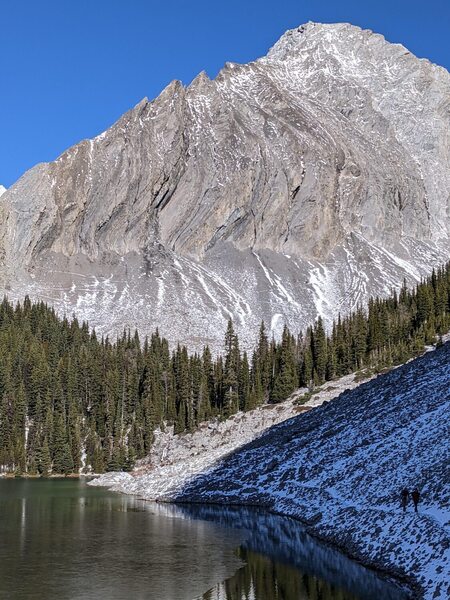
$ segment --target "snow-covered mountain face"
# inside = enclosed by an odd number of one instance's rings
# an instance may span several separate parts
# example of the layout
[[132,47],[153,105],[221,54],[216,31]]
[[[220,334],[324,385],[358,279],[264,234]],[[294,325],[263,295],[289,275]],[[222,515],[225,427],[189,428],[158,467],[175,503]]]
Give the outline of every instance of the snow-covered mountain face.
[[232,316],[243,339],[251,341],[262,318],[278,333],[285,322],[295,331],[313,320],[319,312],[328,320],[374,294],[386,294],[406,277],[411,282],[448,258],[450,223],[450,74],[445,70],[410,54],[404,47],[386,42],[382,36],[348,25],[308,24],[285,34],[265,57],[247,65],[227,64],[214,81],[202,73],[187,87],[174,81],[152,103],[144,99],[106,132],[67,151],[53,163],[36,165],[3,195],[0,208],[1,286],[12,296],[30,295],[52,301],[60,311],[73,312],[107,334],[129,325],[147,333],[157,326],[171,341],[188,342],[192,348],[207,342],[219,347],[227,319]]
[[0,196],[1,196],[6,192],[6,188],[2,185],[0,185]]

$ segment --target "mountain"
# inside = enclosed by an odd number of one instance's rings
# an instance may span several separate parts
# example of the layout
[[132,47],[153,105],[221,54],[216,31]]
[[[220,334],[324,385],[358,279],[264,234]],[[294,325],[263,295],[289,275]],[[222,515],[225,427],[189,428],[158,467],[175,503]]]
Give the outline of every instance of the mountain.
[[213,81],[203,72],[188,87],[175,80],[151,103],[145,98],[103,134],[70,148],[54,162],[35,166],[2,196],[0,223],[0,288],[15,299],[27,294],[51,301],[60,312],[75,313],[102,332],[112,334],[128,325],[147,333],[157,326],[168,339],[199,347],[206,341],[218,349],[228,317],[233,317],[240,337],[250,343],[262,318],[277,335],[285,322],[294,332],[321,314],[328,320],[376,294],[386,294],[406,278],[411,283],[447,259],[450,228],[450,147],[447,133],[450,114],[450,76],[447,70],[415,57],[401,45],[388,43],[382,36],[346,24],[326,25],[310,23],[285,33],[265,57],[245,65],[227,63]]
[[[450,498],[449,473],[450,343],[342,395],[317,408],[271,428],[254,441],[226,457],[218,465],[193,478],[169,496],[177,501],[261,506],[280,514],[299,518],[316,535],[339,546],[364,563],[410,581],[422,599],[444,599],[450,596]],[[421,494],[418,514],[414,512],[411,501],[404,514],[400,504],[400,492],[405,486],[411,491],[417,486]]]
[[2,185],[0,185],[0,196],[1,196],[7,191],[5,187]]

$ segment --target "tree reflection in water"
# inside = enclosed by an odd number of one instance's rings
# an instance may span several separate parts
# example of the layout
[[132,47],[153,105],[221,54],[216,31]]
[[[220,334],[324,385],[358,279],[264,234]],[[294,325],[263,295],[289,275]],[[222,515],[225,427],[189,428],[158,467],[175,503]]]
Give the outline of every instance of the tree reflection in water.
[[303,573],[293,566],[275,562],[269,557],[241,548],[237,554],[246,564],[233,577],[209,591],[202,598],[206,600],[256,600],[359,600],[354,595],[334,586],[330,583],[307,573]]
[[225,527],[244,530],[244,540],[237,553],[245,564],[233,577],[218,585],[202,596],[201,600],[407,600],[411,597],[409,592],[348,558],[340,552],[312,538],[298,521],[274,515],[262,510],[242,507],[223,507],[208,505],[184,505],[179,507],[186,517],[213,521]]

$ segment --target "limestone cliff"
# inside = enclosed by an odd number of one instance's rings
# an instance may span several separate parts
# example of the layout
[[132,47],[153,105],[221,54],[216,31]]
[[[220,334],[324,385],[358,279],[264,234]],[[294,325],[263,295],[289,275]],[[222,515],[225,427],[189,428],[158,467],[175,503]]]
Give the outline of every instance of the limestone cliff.
[[148,332],[157,326],[172,341],[181,340],[191,345],[219,344],[229,315],[248,338],[263,317],[277,334],[285,321],[296,331],[320,313],[327,319],[347,311],[372,294],[384,294],[407,278],[411,282],[448,258],[450,225],[450,76],[447,70],[415,57],[402,46],[386,42],[382,36],[346,24],[328,25],[309,23],[283,35],[265,57],[246,65],[228,63],[213,81],[202,72],[188,87],[174,81],[153,101],[143,100],[102,135],[74,146],[52,163],[37,165],[2,195],[0,206],[0,285],[10,296],[20,297],[25,293],[52,301],[62,312],[76,313],[104,332],[113,333],[127,325]]

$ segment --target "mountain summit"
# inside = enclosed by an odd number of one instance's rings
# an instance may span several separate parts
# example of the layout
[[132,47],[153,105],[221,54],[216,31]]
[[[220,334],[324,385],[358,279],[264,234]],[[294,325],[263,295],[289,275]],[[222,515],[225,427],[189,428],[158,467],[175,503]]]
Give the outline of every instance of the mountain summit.
[[285,322],[295,331],[321,313],[328,320],[377,294],[386,294],[406,278],[411,283],[448,258],[450,226],[450,145],[447,133],[450,115],[450,76],[447,70],[415,57],[402,46],[388,43],[382,36],[347,24],[325,25],[310,23],[285,33],[264,58],[245,65],[227,63],[213,81],[203,72],[187,87],[174,80],[154,101],[143,100],[101,135],[70,148],[54,162],[36,165],[2,196],[0,225],[1,287],[15,298],[26,294],[51,300],[59,310],[84,318],[102,332],[113,333],[127,325],[147,332],[158,326],[169,339],[200,347],[205,342],[220,345],[226,320],[232,316],[243,339],[264,319],[277,334]]

